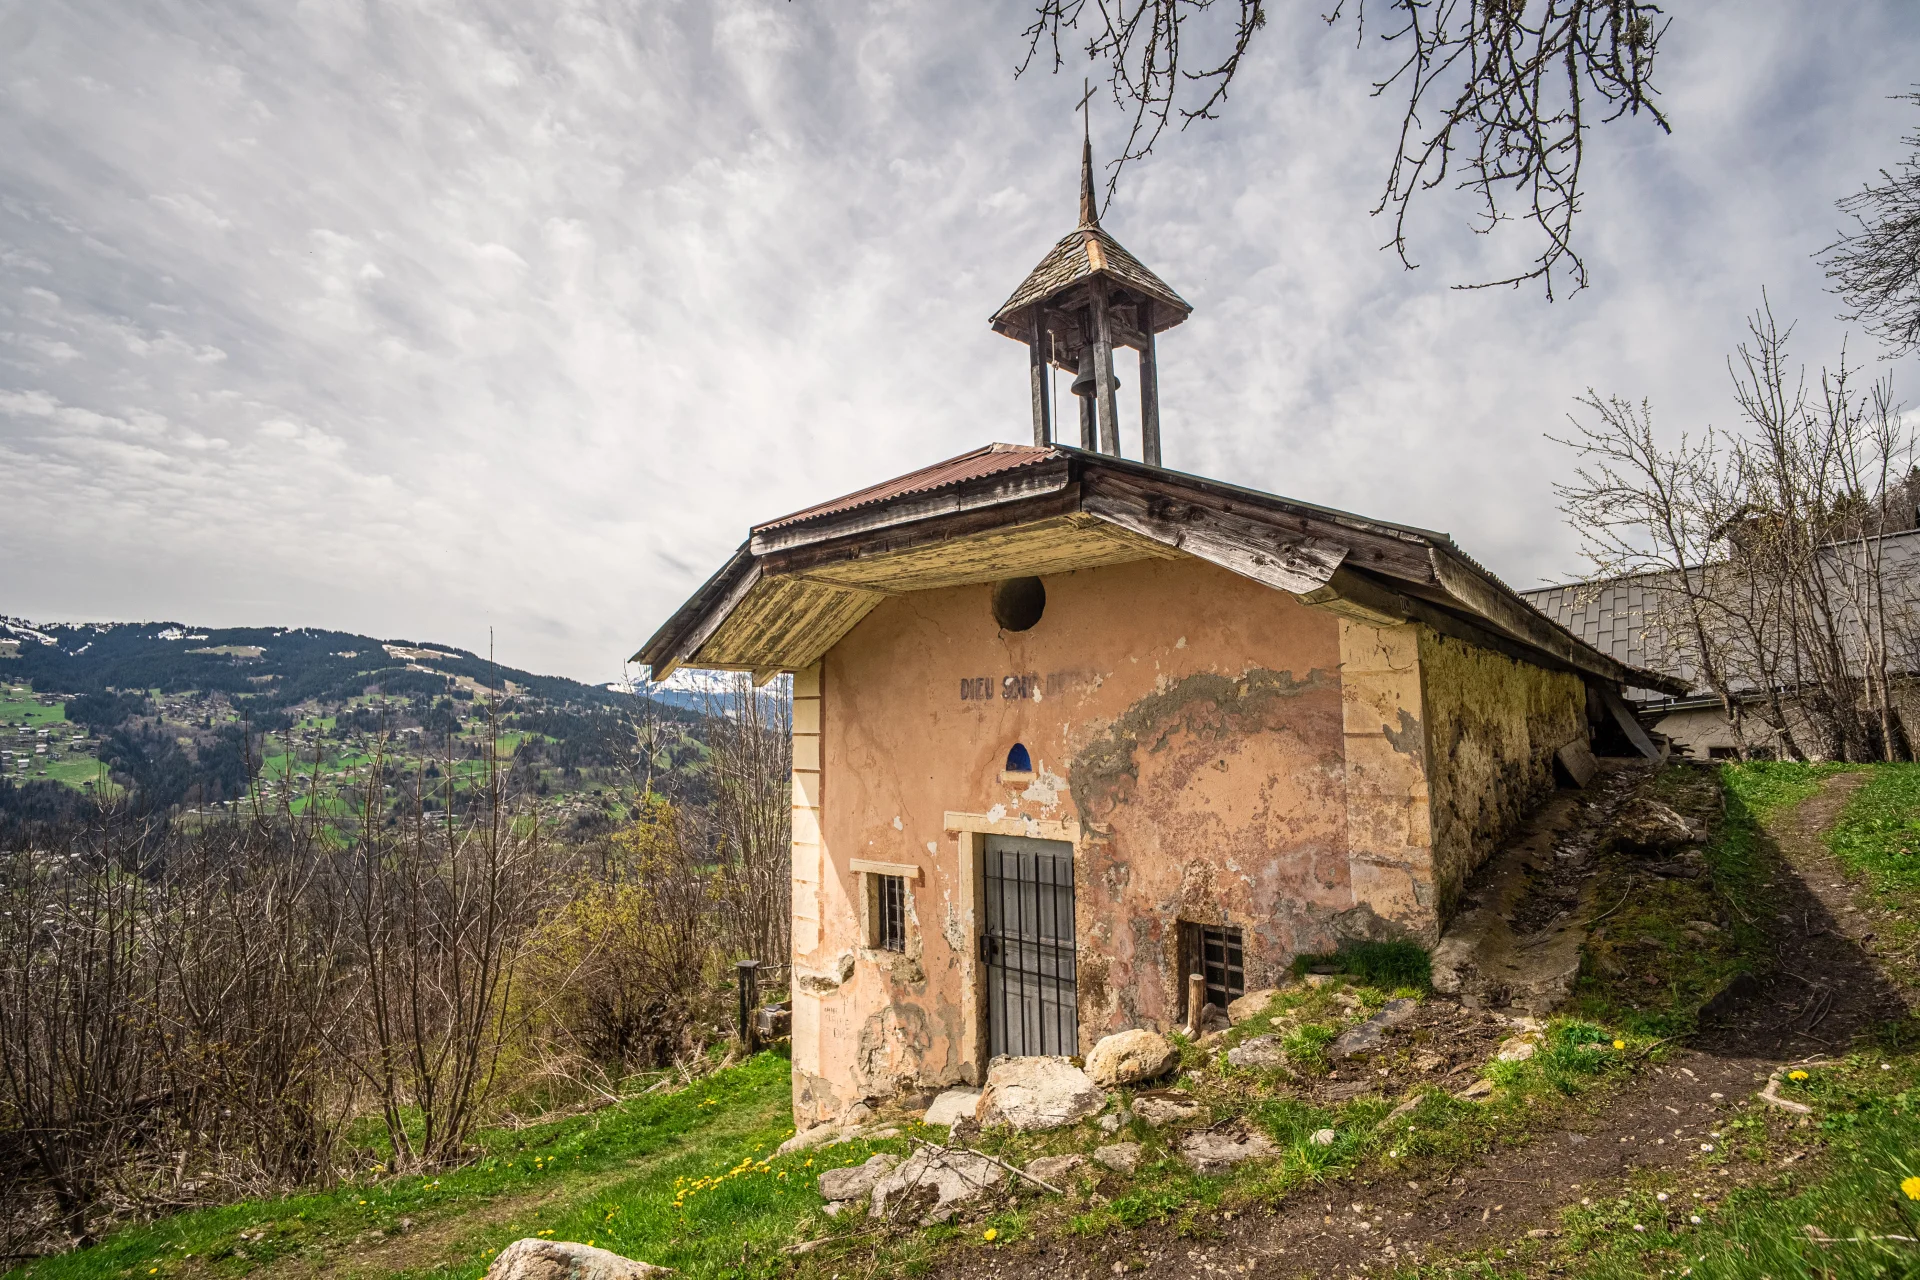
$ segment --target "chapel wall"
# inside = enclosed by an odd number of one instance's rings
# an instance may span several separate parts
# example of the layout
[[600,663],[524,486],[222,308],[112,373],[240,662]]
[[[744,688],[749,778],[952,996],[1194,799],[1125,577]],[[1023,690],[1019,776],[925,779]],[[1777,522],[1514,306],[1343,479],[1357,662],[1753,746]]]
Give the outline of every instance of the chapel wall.
[[1469,876],[1554,788],[1553,757],[1559,747],[1588,735],[1585,682],[1577,675],[1533,665],[1424,627],[1418,628],[1433,829],[1433,888],[1438,921],[1445,922]]
[[[1211,565],[1186,558],[1138,562],[1046,576],[1047,610],[1031,631],[1001,632],[991,615],[991,584],[917,592],[881,603],[820,664],[819,775],[808,783],[820,842],[795,853],[795,1113],[802,1122],[831,1117],[863,1095],[980,1079],[984,1066],[974,994],[977,928],[970,878],[984,825],[1071,839],[1075,846],[1081,1050],[1115,1029],[1174,1026],[1181,1004],[1179,922],[1234,925],[1244,930],[1250,984],[1269,982],[1296,952],[1330,947],[1354,905],[1348,870],[1339,619]],[[906,950],[886,953],[866,946],[863,883],[854,861],[913,867]],[[1031,753],[1032,779],[1004,781],[1007,752],[1018,741]]]

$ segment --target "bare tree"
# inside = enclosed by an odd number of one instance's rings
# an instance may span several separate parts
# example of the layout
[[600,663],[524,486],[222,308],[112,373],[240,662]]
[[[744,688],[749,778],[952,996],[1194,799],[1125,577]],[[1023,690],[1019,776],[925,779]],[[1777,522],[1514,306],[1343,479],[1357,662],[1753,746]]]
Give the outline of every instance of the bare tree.
[[1650,633],[1679,639],[1672,656],[1686,655],[1698,677],[1719,699],[1742,755],[1747,753],[1742,711],[1725,658],[1725,602],[1716,591],[1708,559],[1719,524],[1723,466],[1716,435],[1710,430],[1696,442],[1683,435],[1675,450],[1663,449],[1655,438],[1651,405],[1610,397],[1603,400],[1590,390],[1579,403],[1596,416],[1592,423],[1570,416],[1575,435],[1567,439],[1549,437],[1575,450],[1580,460],[1573,484],[1555,484],[1563,512],[1580,537],[1585,554],[1602,579],[1636,578],[1656,604]]
[[[391,834],[382,820],[384,758],[375,751],[355,844],[339,861],[335,900],[354,946],[369,1048],[349,1057],[378,1097],[397,1166],[438,1167],[458,1161],[488,1098],[511,1021],[511,1001],[522,958],[549,891],[548,850],[540,822],[510,805],[503,790],[496,730],[484,751],[480,794],[469,798],[470,818],[458,819],[457,769],[447,760],[436,817],[417,800],[403,824]],[[410,1130],[409,1107],[418,1114],[419,1138]]]
[[[1460,173],[1457,186],[1475,193],[1483,234],[1512,219],[1508,209],[1516,202],[1544,241],[1529,270],[1462,288],[1541,281],[1552,298],[1559,271],[1579,289],[1587,283],[1586,267],[1573,242],[1588,128],[1643,113],[1662,131],[1671,132],[1652,81],[1654,58],[1668,22],[1658,5],[1629,0],[1373,0],[1374,11],[1387,10],[1382,40],[1400,51],[1401,62],[1373,86],[1376,97],[1395,92],[1405,104],[1399,138],[1375,214],[1391,211],[1394,232],[1388,242],[1409,269],[1408,217],[1416,198]],[[1127,142],[1109,168],[1108,199],[1125,164],[1148,154],[1169,124],[1216,118],[1240,76],[1246,55],[1269,19],[1265,0],[1216,5],[1213,0],[1093,0],[1036,0],[1020,74],[1046,55],[1057,73],[1065,64],[1063,43],[1079,35],[1117,105],[1131,117]],[[1356,40],[1366,39],[1367,0],[1350,0]],[[1347,17],[1349,0],[1338,0],[1324,22],[1335,26]],[[1215,49],[1195,68],[1189,48]]]
[[772,690],[755,688],[745,674],[734,674],[706,698],[706,738],[713,795],[707,809],[713,851],[721,868],[718,894],[728,923],[729,941],[737,956],[784,964],[790,951],[792,762],[790,684],[783,676]]
[[1564,509],[1603,578],[1632,574],[1663,604],[1657,620],[1685,641],[1663,657],[1718,696],[1741,754],[1750,751],[1746,717],[1758,715],[1783,753],[1855,760],[1902,758],[1911,752],[1893,695],[1897,677],[1913,674],[1915,594],[1889,569],[1887,533],[1912,527],[1910,446],[1887,378],[1863,390],[1843,348],[1837,366],[1822,370],[1816,393],[1790,355],[1791,326],[1780,326],[1764,300],[1728,367],[1744,430],[1707,433],[1668,452],[1657,443],[1647,408],[1590,396],[1582,402],[1600,418],[1566,441],[1581,457],[1575,484],[1558,486]]
[[[1892,170],[1881,169],[1878,183],[1868,182],[1861,190],[1838,201],[1838,207],[1854,221],[1855,230],[1829,246],[1824,255],[1828,278],[1851,309],[1844,318],[1860,322],[1901,356],[1920,348],[1920,129],[1902,139],[1911,153]],[[1920,93],[1900,96],[1920,107]]]

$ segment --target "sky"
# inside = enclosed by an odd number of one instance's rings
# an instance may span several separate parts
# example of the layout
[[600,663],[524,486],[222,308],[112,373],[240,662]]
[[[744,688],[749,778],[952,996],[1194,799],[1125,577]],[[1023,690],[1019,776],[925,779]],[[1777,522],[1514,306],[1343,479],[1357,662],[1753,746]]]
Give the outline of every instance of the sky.
[[[199,625],[309,625],[479,649],[526,669],[603,682],[759,522],[995,440],[1030,441],[1024,348],[990,332],[986,320],[1076,217],[1081,62],[1015,79],[1030,4],[790,0],[285,0],[270,5],[204,0],[0,0],[0,612],[41,621],[164,620]],[[1579,234],[1593,284],[1572,296],[1450,287],[1504,275],[1537,248],[1521,227],[1475,236],[1470,202],[1439,191],[1415,216],[1412,272],[1380,247],[1389,231],[1371,212],[1394,147],[1401,104],[1370,93],[1395,51],[1320,21],[1321,5],[1275,5],[1222,118],[1171,136],[1124,175],[1103,225],[1196,308],[1159,346],[1166,465],[1451,534],[1516,588],[1579,576],[1584,566],[1551,489],[1573,466],[1557,435],[1587,389],[1649,400],[1667,435],[1735,422],[1725,363],[1763,289],[1816,369],[1847,335],[1815,257],[1842,225],[1832,202],[1896,160],[1920,112],[1892,98],[1920,78],[1920,6],[1898,1],[1674,0],[1657,76],[1673,134],[1631,119],[1593,131]],[[1096,153],[1111,158],[1125,123],[1109,103],[1090,118]],[[1910,403],[1920,398],[1911,360],[1882,367]]]

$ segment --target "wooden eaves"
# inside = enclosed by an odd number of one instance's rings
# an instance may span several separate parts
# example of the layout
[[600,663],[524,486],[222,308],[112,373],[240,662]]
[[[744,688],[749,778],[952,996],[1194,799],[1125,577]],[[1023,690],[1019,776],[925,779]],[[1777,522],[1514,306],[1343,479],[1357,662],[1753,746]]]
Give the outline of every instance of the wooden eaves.
[[745,544],[633,656],[660,681],[680,667],[752,671],[758,679],[812,665],[888,595],[1146,559],[1192,555],[1331,611],[1383,625],[1417,620],[1438,631],[1552,669],[1569,670],[1610,685],[1683,695],[1683,681],[1621,663],[1573,636],[1460,551],[1446,534],[1373,519],[1105,455],[1058,446],[993,446],[832,503],[758,526]]

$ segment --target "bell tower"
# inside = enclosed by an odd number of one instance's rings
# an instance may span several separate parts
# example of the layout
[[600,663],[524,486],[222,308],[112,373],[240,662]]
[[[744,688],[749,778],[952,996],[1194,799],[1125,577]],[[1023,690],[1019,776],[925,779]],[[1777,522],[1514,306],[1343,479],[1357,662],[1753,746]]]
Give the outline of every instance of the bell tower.
[[1034,441],[1044,446],[1056,440],[1052,369],[1072,372],[1071,392],[1079,399],[1079,445],[1083,449],[1121,456],[1113,353],[1116,346],[1132,347],[1138,354],[1142,457],[1150,465],[1161,466],[1155,337],[1185,320],[1193,308],[1100,227],[1094,189],[1090,135],[1083,140],[1079,225],[1051,249],[990,321],[993,330],[1028,345]]

